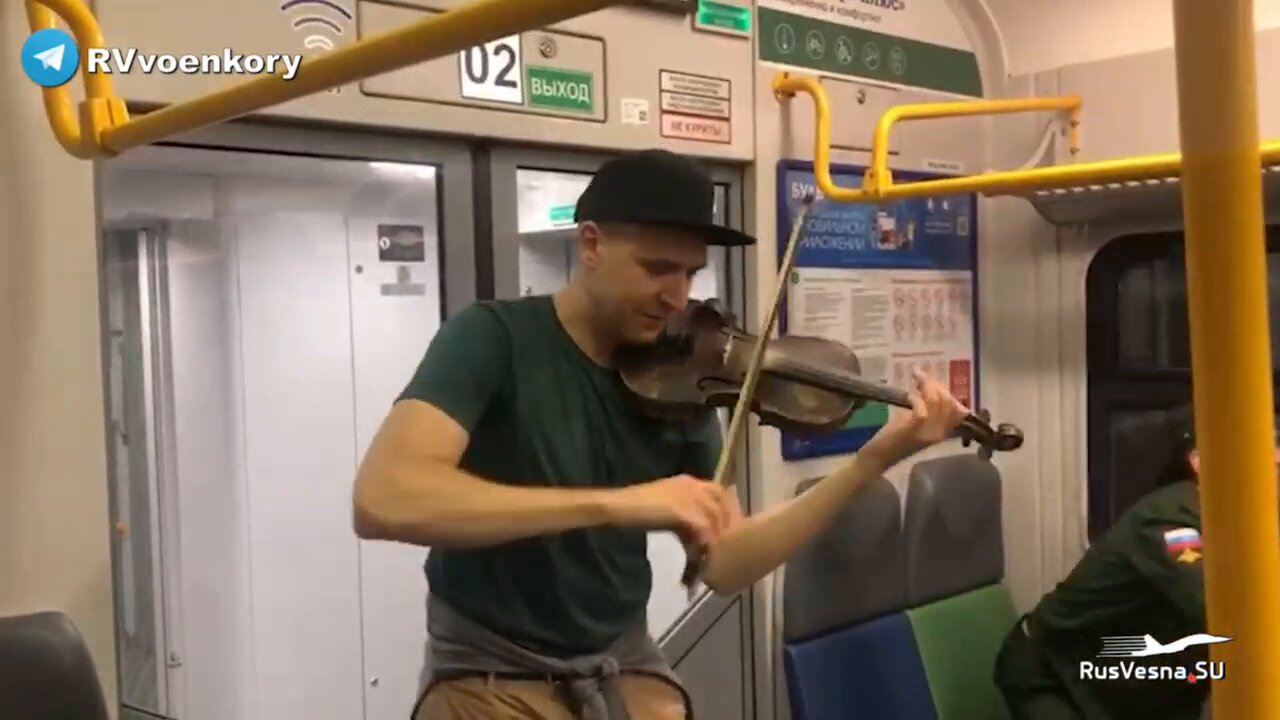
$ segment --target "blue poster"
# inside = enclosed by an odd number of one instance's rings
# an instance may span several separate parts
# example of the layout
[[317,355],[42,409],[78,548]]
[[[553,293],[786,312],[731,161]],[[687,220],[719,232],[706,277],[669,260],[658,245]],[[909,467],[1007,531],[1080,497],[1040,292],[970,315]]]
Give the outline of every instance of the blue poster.
[[[969,407],[976,407],[977,389],[976,256],[977,252],[976,197],[970,194],[901,200],[881,205],[828,202],[817,188],[810,162],[785,160],[778,164],[777,263],[781,267],[795,214],[808,193],[817,195],[802,232],[778,318],[779,333],[788,333],[788,303],[807,296],[805,333],[843,341],[857,352],[867,379],[880,380],[908,389],[910,365],[922,366],[936,378],[950,380],[952,392]],[[869,403],[853,415],[842,430],[821,437],[782,433],[782,455],[787,461],[855,452],[888,421],[889,408],[880,403]],[[860,188],[866,168],[831,165],[832,178],[837,187]],[[948,176],[895,170],[894,182],[908,183]]]

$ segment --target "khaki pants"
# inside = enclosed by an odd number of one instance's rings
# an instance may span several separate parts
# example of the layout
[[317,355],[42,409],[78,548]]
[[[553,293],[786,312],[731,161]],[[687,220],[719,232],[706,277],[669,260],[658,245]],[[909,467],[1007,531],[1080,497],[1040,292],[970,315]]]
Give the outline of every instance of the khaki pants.
[[[418,708],[414,720],[573,720],[573,716],[561,697],[559,688],[547,680],[513,680],[475,676],[441,682],[433,687]],[[632,720],[683,720],[687,717],[682,692],[665,681],[648,675],[624,674],[617,679],[620,689]]]

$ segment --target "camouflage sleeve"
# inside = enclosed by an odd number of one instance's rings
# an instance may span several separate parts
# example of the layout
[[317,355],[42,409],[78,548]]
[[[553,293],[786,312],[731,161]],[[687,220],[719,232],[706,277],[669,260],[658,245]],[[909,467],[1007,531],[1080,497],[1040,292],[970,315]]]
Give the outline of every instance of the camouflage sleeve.
[[1181,519],[1157,516],[1147,516],[1139,520],[1136,540],[1129,552],[1130,558],[1136,569],[1189,618],[1197,622],[1203,622],[1205,615],[1205,599],[1203,569],[1203,551],[1199,529]]

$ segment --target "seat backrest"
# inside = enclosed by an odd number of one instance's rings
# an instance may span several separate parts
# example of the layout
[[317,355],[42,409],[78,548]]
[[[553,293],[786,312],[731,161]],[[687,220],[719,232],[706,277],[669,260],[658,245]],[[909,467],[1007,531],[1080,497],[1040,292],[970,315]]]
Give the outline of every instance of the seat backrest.
[[871,720],[937,720],[925,673],[908,618],[899,612],[854,627],[846,628],[818,638],[784,645],[784,660],[792,720],[843,720],[853,717]]
[[913,607],[999,582],[1003,576],[1002,510],[1001,479],[995,465],[972,454],[963,454],[916,463],[909,475],[904,522],[907,571],[907,603]]
[[911,626],[924,669],[933,703],[939,720],[1000,720],[1009,716],[1000,692],[994,681],[994,667],[1001,645],[1017,620],[1010,596],[1002,585],[995,584],[908,610],[906,614]]
[[[875,617],[904,609],[906,605],[906,580],[899,494],[892,484],[882,477],[865,484],[821,534],[794,554],[785,565],[783,584],[783,636],[786,641],[813,637]],[[808,480],[797,487],[797,496],[809,489],[818,480]]]
[[109,717],[104,696],[93,660],[79,631],[65,614],[58,612],[41,612],[32,614],[0,618],[0,718],[21,718],[25,720],[60,720],[66,718],[81,720],[105,720]]

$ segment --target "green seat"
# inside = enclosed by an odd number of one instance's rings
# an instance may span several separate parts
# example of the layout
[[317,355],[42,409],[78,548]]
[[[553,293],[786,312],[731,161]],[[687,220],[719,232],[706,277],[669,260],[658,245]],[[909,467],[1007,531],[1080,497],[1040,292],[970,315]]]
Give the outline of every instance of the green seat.
[[997,720],[1010,717],[993,677],[995,660],[1004,639],[1017,620],[1011,600],[1003,585],[987,586],[912,609],[906,613],[914,634],[939,720]]

